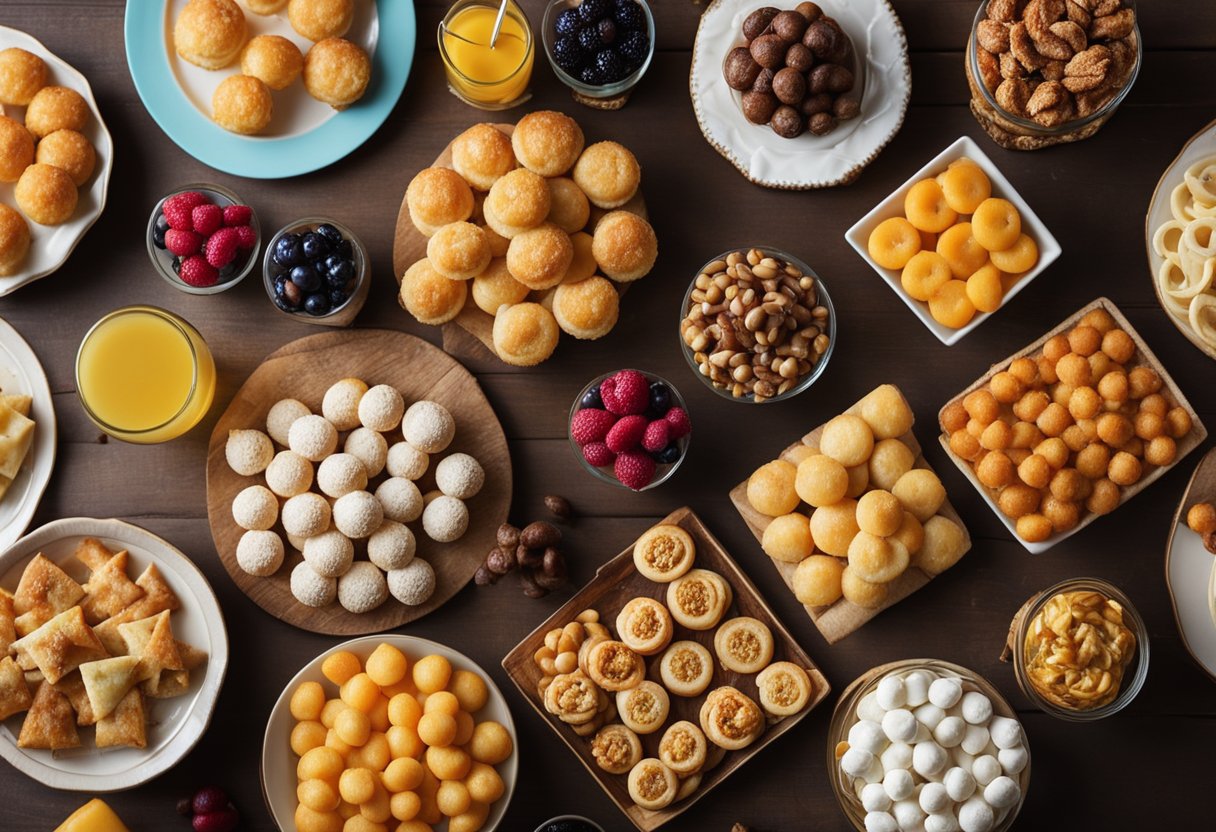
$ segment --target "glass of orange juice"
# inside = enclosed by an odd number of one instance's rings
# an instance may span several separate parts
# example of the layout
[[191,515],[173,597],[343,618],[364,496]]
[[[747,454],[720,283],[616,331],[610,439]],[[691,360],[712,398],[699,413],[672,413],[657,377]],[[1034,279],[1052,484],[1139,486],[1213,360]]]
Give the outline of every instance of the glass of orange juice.
[[120,308],[104,316],[86,334],[77,353],[75,372],[78,396],[89,418],[108,435],[133,443],[148,444],[164,442],[186,433],[203,418],[213,401],[216,383],[215,360],[200,333],[183,318],[157,307],[140,305]]
[[489,45],[500,3],[495,0],[457,0],[438,27],[438,47],[445,66],[450,91],[468,104],[484,110],[501,110],[516,106],[531,98],[529,87],[535,53],[535,46],[527,16],[513,0],[508,0],[500,31],[492,49]]

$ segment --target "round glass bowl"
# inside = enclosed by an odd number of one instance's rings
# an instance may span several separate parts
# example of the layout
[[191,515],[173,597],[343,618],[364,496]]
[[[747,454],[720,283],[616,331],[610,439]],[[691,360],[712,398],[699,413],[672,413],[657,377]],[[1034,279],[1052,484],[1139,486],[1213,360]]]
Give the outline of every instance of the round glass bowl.
[[577,101],[596,107],[596,100],[621,99],[620,103],[610,104],[602,101],[601,106],[609,110],[621,106],[626,95],[644,75],[652,61],[655,49],[655,28],[652,14],[646,0],[634,0],[643,12],[649,44],[647,55],[639,67],[618,82],[596,86],[587,84],[566,72],[555,60],[554,53],[557,36],[555,25],[557,17],[561,12],[579,5],[578,0],[551,0],[544,13],[542,24],[542,39],[547,57],[555,75],[571,89]]
[[[485,110],[502,110],[512,108],[526,102],[531,96],[529,88],[535,57],[535,44],[527,14],[514,2],[507,2],[506,17],[510,21],[500,32],[499,37],[514,37],[517,44],[522,38],[523,54],[515,65],[509,60],[499,64],[498,53],[491,54],[488,44],[499,5],[498,0],[456,0],[439,25],[437,35],[438,46],[452,94],[471,106]],[[484,39],[473,40],[455,31],[461,28],[468,32],[484,32]],[[462,26],[463,20],[470,20],[467,28]]]
[[[834,793],[843,812],[858,832],[866,832],[864,818],[867,813],[862,805],[854,779],[842,771],[840,763],[850,730],[859,720],[857,709],[863,698],[875,692],[882,679],[893,673],[904,675],[916,670],[924,670],[935,677],[955,677],[961,679],[963,694],[974,691],[982,693],[992,701],[993,714],[1017,720],[1016,712],[993,685],[972,670],[942,659],[908,659],[874,667],[853,681],[842,693],[833,712],[828,731],[827,764]],[[1027,794],[1031,768],[1030,751],[1023,728],[1023,744],[1027,752],[1026,766],[1015,776],[1021,793],[1017,802],[998,817],[991,832],[1008,832],[1013,826]]]
[[[1095,578],[1076,578],[1061,582],[1038,593],[1019,614],[1014,633],[1012,648],[1015,677],[1023,694],[1042,711],[1060,719],[1073,722],[1093,722],[1115,714],[1125,708],[1137,695],[1145,683],[1149,662],[1149,634],[1142,618],[1125,594],[1109,582]],[[1131,662],[1125,669],[1118,694],[1112,701],[1103,706],[1086,710],[1067,709],[1045,698],[1034,685],[1028,675],[1026,667],[1026,641],[1032,621],[1049,599],[1060,593],[1093,590],[1123,607],[1123,623],[1134,635],[1136,640],[1135,651]]]
[[[702,266],[686,292],[682,301],[678,334],[681,350],[692,371],[703,384],[721,397],[732,401],[753,404],[780,402],[793,398],[813,385],[826,369],[836,344],[836,312],[826,285],[806,263],[788,253],[772,247],[756,247],[752,249],[735,249],[722,253],[708,261]],[[757,401],[753,392],[735,396],[735,385],[719,386],[710,377],[712,363],[708,360],[698,361],[699,350],[693,349],[694,343],[684,338],[685,322],[695,303],[708,303],[708,299],[695,301],[694,294],[700,291],[697,282],[704,275],[708,276],[710,267],[719,261],[727,262],[731,255],[738,253],[744,254],[755,249],[767,256],[782,260],[794,266],[815,281],[816,306],[826,309],[826,318],[809,320],[805,326],[816,326],[828,339],[827,346],[814,363],[809,372],[795,379],[795,383],[785,391]],[[762,298],[766,291],[758,284],[753,290]],[[812,353],[814,339],[806,348]],[[781,356],[782,361],[789,356]],[[724,370],[729,371],[729,363]]]
[[[571,448],[580,463],[587,471],[600,480],[621,488],[630,488],[616,478],[612,465],[597,467],[588,462],[580,445],[576,442],[571,430],[575,414],[582,409],[582,401],[589,391],[620,371],[616,370],[599,376],[593,379],[580,390],[571,407],[568,419],[568,437]],[[629,490],[645,491],[658,487],[672,476],[687,456],[691,436],[691,432],[673,442],[679,447],[679,456],[673,463],[656,462],[655,472],[650,482],[641,488]],[[669,381],[652,373],[636,370],[647,378],[648,383],[661,382],[672,392],[669,408],[682,408],[687,414],[688,408],[678,389]],[[661,418],[647,413],[647,420]]]
[[[346,226],[332,219],[323,217],[307,217],[290,223],[277,231],[267,244],[263,260],[263,284],[269,300],[279,313],[306,323],[329,326],[348,326],[354,320],[367,298],[370,282],[369,262],[365,247],[356,235]],[[354,285],[344,302],[321,315],[314,315],[307,312],[302,307],[296,311],[288,311],[279,307],[275,300],[274,280],[277,276],[290,271],[274,262],[274,253],[279,240],[288,234],[299,234],[315,230],[323,224],[331,225],[339,231],[345,240],[349,241],[354,264]],[[326,277],[322,274],[322,287]]]
[[[552,824],[568,824],[557,828],[565,832],[566,829],[579,830],[579,832],[604,832],[603,826],[583,816],[566,814],[549,819],[536,828],[535,832],[549,832]],[[581,828],[578,824],[582,824]]]
[[222,276],[214,285],[202,287],[189,285],[183,281],[173,269],[174,256],[166,249],[158,247],[154,241],[155,224],[165,201],[178,194],[194,191],[204,194],[215,204],[222,208],[235,204],[246,205],[235,192],[218,185],[203,183],[195,183],[179,188],[158,201],[149,218],[146,231],[146,245],[149,257],[160,276],[176,288],[184,292],[197,295],[207,295],[225,291],[237,285],[252,271],[257,261],[258,249],[262,241],[260,226],[256,211],[252,211],[250,224],[256,235],[254,246],[247,254],[246,261],[226,277]]

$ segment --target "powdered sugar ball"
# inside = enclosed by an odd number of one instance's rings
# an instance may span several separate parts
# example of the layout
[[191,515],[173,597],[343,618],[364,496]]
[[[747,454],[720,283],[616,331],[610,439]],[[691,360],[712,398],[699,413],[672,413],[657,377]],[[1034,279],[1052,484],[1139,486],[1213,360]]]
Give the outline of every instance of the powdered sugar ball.
[[256,430],[231,430],[225,448],[226,461],[232,470],[241,476],[251,476],[263,472],[274,456],[274,449],[270,438],[263,432]]
[[403,478],[414,481],[420,479],[425,473],[429,465],[429,455],[404,441],[396,443],[389,448],[387,453],[386,466],[390,476]]
[[387,576],[388,588],[392,595],[401,603],[412,606],[423,604],[429,599],[435,590],[436,578],[432,566],[424,559],[416,557],[403,568],[390,571]]
[[293,422],[288,433],[288,444],[291,450],[310,461],[319,462],[335,451],[337,443],[337,431],[333,424],[320,415],[309,415],[300,418]]
[[441,460],[435,470],[436,485],[444,494],[464,500],[475,496],[483,486],[485,479],[485,473],[479,462],[469,454],[455,452]]
[[467,529],[469,517],[468,511],[463,501],[453,497],[443,495],[436,498],[425,506],[422,517],[423,528],[428,537],[438,542],[451,542],[461,537]]
[[337,581],[333,578],[329,578],[318,575],[306,561],[302,561],[293,568],[290,579],[290,585],[292,593],[299,602],[310,607],[322,607],[327,605],[335,599],[337,592]]
[[360,424],[358,408],[360,399],[368,391],[368,385],[362,380],[355,378],[345,378],[333,384],[324,394],[321,410],[322,416],[328,420],[339,430],[349,430],[355,428]]
[[244,533],[238,542],[236,556],[238,564],[247,574],[262,577],[271,575],[278,570],[283,561],[285,552],[283,542],[276,532],[265,530],[249,530]]
[[276,522],[278,515],[278,503],[273,493],[266,486],[254,485],[241,490],[234,499],[232,506],[233,520],[242,528],[248,530],[269,530]]
[[374,564],[364,561],[353,563],[349,570],[338,579],[338,600],[347,611],[358,614],[370,611],[381,605],[389,597],[385,574]]
[[328,496],[337,498],[353,491],[364,490],[367,485],[368,477],[363,463],[354,455],[345,453],[336,453],[325,458],[317,468],[316,479],[319,489]]
[[354,547],[352,542],[337,530],[331,529],[318,535],[305,539],[303,546],[303,555],[306,562],[322,577],[339,577],[350,569],[354,556]]
[[383,509],[379,501],[371,494],[365,491],[354,491],[337,499],[333,507],[333,521],[340,532],[353,539],[359,539],[367,537],[380,527],[384,516]]
[[287,450],[278,453],[267,467],[265,474],[267,485],[272,492],[283,497],[290,497],[306,492],[312,484],[313,476],[313,468],[310,462],[295,452]]
[[403,437],[414,447],[427,453],[437,453],[443,451],[450,444],[455,432],[455,422],[449,411],[437,402],[423,400],[415,403],[406,411],[402,426]]
[[329,503],[320,495],[310,492],[291,497],[282,507],[282,521],[285,532],[307,538],[323,533],[330,526],[331,512]]
[[345,453],[353,455],[363,463],[368,479],[380,474],[385,467],[388,448],[387,442],[381,434],[368,428],[358,427],[348,435],[344,444]]
[[386,432],[394,429],[400,424],[405,407],[403,398],[397,389],[389,385],[381,384],[370,388],[358,402],[358,419],[364,427],[381,432]]
[[412,531],[402,524],[388,518],[368,539],[367,548],[368,558],[372,563],[386,571],[405,567],[415,556],[416,542]]
[[275,403],[269,410],[266,422],[267,432],[274,441],[286,447],[289,443],[289,430],[292,424],[298,419],[311,414],[309,408],[301,402],[295,399],[284,399]]
[[402,523],[412,522],[420,517],[423,511],[423,498],[415,483],[408,479],[400,477],[392,477],[379,484],[374,495],[382,505],[384,517]]

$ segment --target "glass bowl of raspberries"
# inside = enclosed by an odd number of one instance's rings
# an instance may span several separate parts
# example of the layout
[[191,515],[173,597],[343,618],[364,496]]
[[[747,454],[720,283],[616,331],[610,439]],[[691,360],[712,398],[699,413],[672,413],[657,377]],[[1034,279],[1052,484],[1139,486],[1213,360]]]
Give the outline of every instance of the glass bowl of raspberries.
[[614,98],[632,89],[645,73],[653,57],[655,32],[652,14],[645,0],[553,0],[547,6],[542,25],[542,36],[547,56],[554,72],[576,95],[591,99]]
[[366,300],[370,282],[367,253],[362,243],[349,228],[334,220],[322,217],[309,217],[292,222],[278,231],[268,242],[264,257],[264,286],[270,300],[280,312],[310,323],[332,326],[346,326],[351,324]]
[[180,290],[192,294],[211,294],[224,291],[240,283],[253,269],[261,240],[260,227],[255,212],[232,191],[214,184],[191,184],[171,193],[158,202],[149,218],[146,243],[150,259],[161,277]]
[[571,408],[568,434],[574,452],[587,470],[601,480],[636,491],[642,491],[657,487],[671,477],[687,455],[690,439],[691,425],[685,403],[675,386],[659,376],[633,369],[625,369],[598,376],[582,389]]

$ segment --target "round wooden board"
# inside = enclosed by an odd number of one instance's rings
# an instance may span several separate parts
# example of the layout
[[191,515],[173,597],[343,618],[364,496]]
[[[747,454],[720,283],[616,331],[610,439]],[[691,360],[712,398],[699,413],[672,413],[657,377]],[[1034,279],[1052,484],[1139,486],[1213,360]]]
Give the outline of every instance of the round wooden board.
[[[390,630],[428,614],[457,593],[471,578],[494,543],[496,530],[507,518],[512,490],[512,468],[503,429],[474,377],[461,364],[427,342],[402,332],[364,329],[322,333],[292,341],[270,354],[242,385],[215,426],[210,439],[207,463],[207,505],[211,532],[222,563],[238,587],[259,606],[277,618],[302,629],[332,635],[362,635]],[[335,602],[321,609],[301,605],[290,592],[289,575],[302,556],[288,545],[288,557],[274,576],[262,578],[246,574],[236,562],[235,550],[243,531],[232,519],[231,502],[244,487],[265,482],[263,475],[244,477],[232,472],[225,459],[225,446],[230,429],[265,429],[266,415],[275,402],[295,397],[318,413],[323,395],[331,384],[344,377],[360,377],[370,385],[389,384],[399,389],[408,404],[426,398],[442,404],[454,415],[457,427],[455,438],[444,454],[463,451],[477,458],[487,473],[485,487],[468,502],[470,521],[468,532],[457,541],[445,545],[428,540],[417,523],[410,524],[418,541],[418,554],[433,565],[438,583],[428,602],[411,608],[390,597],[376,611],[353,615]],[[418,484],[423,493],[434,488],[434,461]],[[385,436],[390,445],[401,439],[399,429]],[[365,557],[365,546],[356,541],[356,558]],[[387,475],[374,478],[371,489]],[[283,535],[280,523],[274,529]]]
[[[404,193],[395,230],[393,253],[393,266],[398,285],[409,266],[425,257],[429,238],[421,233],[412,222]],[[494,354],[492,335],[493,316],[483,311],[473,303],[470,296],[460,314],[449,324],[458,326],[472,334]],[[626,210],[648,219],[648,215],[642,191],[640,187],[632,199],[618,210]],[[432,167],[452,168],[452,149],[450,141],[434,161]],[[589,233],[607,211],[591,205],[591,213],[586,229]],[[514,125],[506,122],[491,125],[509,136],[513,133]],[[552,290],[532,292],[529,299],[541,302]],[[632,283],[614,283],[622,298]],[[485,195],[475,189],[477,195]]]

